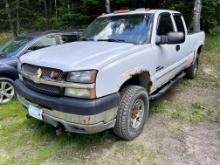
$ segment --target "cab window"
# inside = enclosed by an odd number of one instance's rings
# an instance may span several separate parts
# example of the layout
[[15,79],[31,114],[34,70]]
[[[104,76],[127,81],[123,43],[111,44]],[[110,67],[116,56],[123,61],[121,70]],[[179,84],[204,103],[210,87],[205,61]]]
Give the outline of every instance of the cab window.
[[181,15],[174,15],[174,19],[176,24],[177,30],[179,32],[183,32],[185,35],[185,31],[183,21],[181,17]]
[[170,32],[173,32],[174,30],[172,21],[169,13],[165,14],[161,14],[159,18],[159,21],[157,31],[157,35],[166,35]]
[[76,35],[61,35],[62,42],[63,44],[77,41],[78,40],[78,36]]
[[57,41],[55,36],[45,36],[43,37],[35,43],[28,49],[31,50],[37,50],[43,48],[49,47],[50,46],[57,45]]

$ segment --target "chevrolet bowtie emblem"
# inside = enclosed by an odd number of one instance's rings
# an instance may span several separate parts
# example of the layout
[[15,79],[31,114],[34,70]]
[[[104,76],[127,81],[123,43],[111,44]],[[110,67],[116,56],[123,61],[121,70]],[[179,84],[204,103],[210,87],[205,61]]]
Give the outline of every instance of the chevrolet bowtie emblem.
[[43,72],[41,68],[38,68],[37,73],[37,77],[40,78],[41,78]]

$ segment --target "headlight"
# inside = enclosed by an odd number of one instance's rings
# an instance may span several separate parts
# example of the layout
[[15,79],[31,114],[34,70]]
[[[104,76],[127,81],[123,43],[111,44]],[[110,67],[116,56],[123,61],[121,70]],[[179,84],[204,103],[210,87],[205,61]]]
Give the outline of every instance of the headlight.
[[[89,71],[77,71],[68,73],[67,77],[67,81],[77,83],[88,84],[92,84],[96,82],[97,71],[95,70],[91,70]],[[76,97],[80,98],[95,99],[96,97],[96,93],[95,88],[65,88],[65,96]]]
[[96,98],[96,94],[95,89],[84,89],[70,88],[66,88],[65,91],[65,96],[75,97],[82,98],[94,99]]
[[70,72],[67,76],[67,81],[78,83],[95,83],[96,79],[97,72],[96,70],[93,70],[89,71],[82,71]]

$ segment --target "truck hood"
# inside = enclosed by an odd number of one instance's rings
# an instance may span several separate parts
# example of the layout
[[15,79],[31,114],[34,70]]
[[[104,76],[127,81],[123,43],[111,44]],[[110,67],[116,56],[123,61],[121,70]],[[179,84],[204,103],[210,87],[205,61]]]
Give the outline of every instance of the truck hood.
[[20,57],[21,62],[39,66],[43,66],[52,68],[56,68],[62,70],[66,72],[68,71],[81,70],[96,69],[98,70],[102,67],[117,60],[122,57],[132,53],[140,46],[128,43],[101,42],[89,41],[80,41],[78,42],[70,43],[38,50],[38,51],[31,52],[27,54]]

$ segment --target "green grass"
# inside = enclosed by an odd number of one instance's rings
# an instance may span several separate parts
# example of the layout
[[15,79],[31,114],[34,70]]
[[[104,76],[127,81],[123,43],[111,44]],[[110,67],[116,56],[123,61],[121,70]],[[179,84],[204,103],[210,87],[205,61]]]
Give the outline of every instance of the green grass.
[[220,33],[219,35],[211,36],[207,36],[205,45],[203,55],[201,59],[202,64],[209,64],[207,65],[214,64],[219,64],[220,62]]
[[192,87],[199,87],[204,88],[211,87],[215,87],[219,88],[220,86],[220,40],[220,35],[215,35],[217,36],[207,36],[205,46],[200,57],[200,59],[199,63],[200,63],[198,75],[195,80],[188,80],[180,81],[180,88],[185,89],[189,89]]
[[0,45],[4,43],[10,39],[12,37],[10,33],[0,33]]
[[[114,142],[114,137],[110,132],[106,132],[98,134],[92,135],[85,135],[73,134],[69,136],[65,134],[59,137],[55,137],[55,128],[52,127],[42,122],[32,119],[27,120],[25,116],[25,111],[17,101],[15,101],[9,104],[3,105],[0,108],[0,164],[5,164],[9,163],[18,164],[38,164],[42,162],[50,157],[62,156],[66,149],[69,153],[77,153],[79,158],[83,162],[86,155],[92,152],[93,147],[97,147],[103,145],[110,144]],[[74,155],[70,155],[66,154],[64,158],[70,160],[74,159]]]
[[156,102],[152,102],[151,109],[150,107],[151,112],[156,113],[165,113],[169,111],[168,106],[169,104],[167,100],[160,100]]
[[181,122],[181,124],[186,125],[196,124],[203,121],[217,122],[219,120],[218,117],[217,110],[213,107],[210,105],[205,104],[207,103],[193,102],[190,104],[191,103],[177,102],[171,102],[159,100],[160,101],[155,101],[151,106],[151,112],[156,113],[163,113],[163,115],[167,117],[168,120],[175,120],[179,122]]
[[[171,112],[170,110],[170,116],[174,119],[178,120],[185,124],[196,124],[203,121],[209,121],[214,122],[212,121],[217,121],[217,115],[218,114],[214,115],[214,111],[213,108],[207,105],[203,105],[200,103],[196,102],[189,105],[190,104],[185,104],[179,105],[175,103],[173,103],[172,108],[173,108]],[[202,107],[198,107],[199,104]]]
[[156,152],[151,149],[147,148],[142,145],[134,144],[122,144],[121,146],[116,149],[113,156],[115,157],[118,162],[118,164],[124,164],[124,158],[127,157],[128,157],[128,162],[132,162],[132,164],[155,164],[156,154]]
[[[69,135],[65,134],[59,137],[55,137],[55,128],[42,122],[32,119],[26,119],[26,110],[16,101],[14,101],[9,104],[4,105],[0,105],[0,165],[5,164],[41,164],[48,160],[52,161],[52,164],[56,163],[71,164],[77,162],[76,164],[84,163],[89,160],[88,156],[95,152],[94,151],[98,152],[100,148],[105,148],[106,150],[117,141],[111,131],[104,132],[99,134],[91,135],[87,135],[73,134]],[[151,114],[161,114],[170,120],[175,121],[184,125],[189,125],[198,123],[204,121],[218,121],[216,109],[204,102],[176,103],[161,99],[152,103],[151,108]],[[220,86],[220,36],[216,36],[214,37],[208,37],[204,51],[201,57],[201,67],[198,77],[194,80],[186,80],[180,81],[178,88],[183,91],[192,89],[192,87],[201,88],[219,88]],[[141,145],[126,144],[120,144],[114,152],[112,156],[120,159],[119,162],[123,163],[122,157],[130,154],[131,161],[135,164],[149,162],[153,164],[157,154],[152,150]],[[7,34],[0,35],[0,44],[10,38]]]

